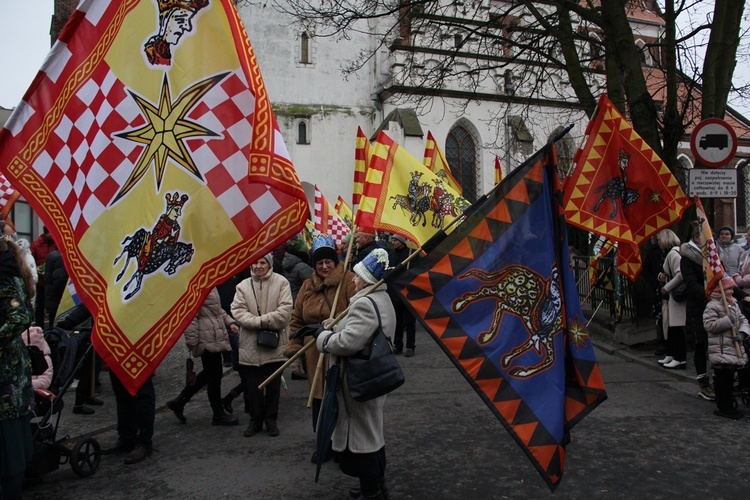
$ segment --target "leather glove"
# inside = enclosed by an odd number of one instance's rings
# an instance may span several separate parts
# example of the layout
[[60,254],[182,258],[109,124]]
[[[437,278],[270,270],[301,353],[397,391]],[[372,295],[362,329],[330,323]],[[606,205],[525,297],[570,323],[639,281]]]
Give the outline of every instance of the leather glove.
[[306,336],[315,336],[317,339],[317,336],[323,329],[322,325],[318,323],[304,325],[290,336],[290,339],[302,338]]

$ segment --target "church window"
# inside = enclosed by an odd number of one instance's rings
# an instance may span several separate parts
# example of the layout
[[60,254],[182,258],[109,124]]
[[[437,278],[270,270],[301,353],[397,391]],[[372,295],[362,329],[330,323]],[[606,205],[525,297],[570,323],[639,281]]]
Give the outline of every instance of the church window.
[[464,124],[459,123],[452,128],[446,139],[446,160],[450,166],[451,172],[462,187],[464,197],[471,202],[475,201],[477,196],[477,188],[478,150],[479,138],[474,135]]
[[302,33],[300,37],[300,63],[305,64],[312,64],[310,46],[310,41],[309,37],[306,33]]
[[310,144],[309,137],[308,119],[299,119],[297,126],[297,144]]

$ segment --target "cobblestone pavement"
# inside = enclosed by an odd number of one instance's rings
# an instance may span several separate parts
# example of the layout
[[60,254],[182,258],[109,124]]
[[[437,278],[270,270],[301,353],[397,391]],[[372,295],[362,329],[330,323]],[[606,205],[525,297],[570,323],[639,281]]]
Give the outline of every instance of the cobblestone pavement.
[[[672,372],[657,366],[654,345],[627,347],[613,341],[611,332],[592,323],[592,330],[609,398],[573,429],[563,478],[556,492],[551,493],[528,459],[435,343],[422,329],[418,330],[416,357],[400,359],[408,382],[388,397],[386,404],[387,479],[391,499],[662,498],[746,498],[750,483],[744,465],[750,439],[750,418],[732,422],[712,415],[714,404],[698,399],[693,372]],[[236,404],[234,413],[242,418],[240,427],[210,426],[211,412],[204,392],[199,393],[186,408],[187,424],[181,424],[163,405],[178,393],[184,381],[185,348],[179,342],[158,370],[155,379],[158,406],[154,444],[157,450],[152,457],[136,465],[124,466],[121,456],[103,456],[98,471],[89,478],[78,478],[67,464],[44,476],[42,483],[26,485],[25,498],[30,499],[262,498],[269,499],[346,499],[355,480],[343,475],[332,461],[324,464],[319,483],[314,482],[315,467],[310,461],[314,443],[309,410],[305,408],[307,381],[287,379],[287,391],[282,394],[279,421],[280,437],[272,438],[263,433],[247,439],[241,435],[249,419]],[[69,404],[62,414],[60,431],[74,437],[90,432],[104,445],[116,440],[113,396],[105,373],[101,397],[106,403],[92,416],[72,415]],[[237,374],[229,370],[222,387],[225,394],[237,381]]]

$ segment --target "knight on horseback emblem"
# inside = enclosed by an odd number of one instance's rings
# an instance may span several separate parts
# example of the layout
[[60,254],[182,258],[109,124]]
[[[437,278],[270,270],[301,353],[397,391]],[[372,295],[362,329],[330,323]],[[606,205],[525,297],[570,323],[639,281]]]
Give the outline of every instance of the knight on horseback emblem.
[[113,266],[124,256],[126,256],[125,265],[116,278],[116,283],[123,277],[131,259],[135,259],[137,266],[136,270],[123,288],[125,292],[134,281],[136,287],[124,297],[127,301],[140,290],[144,275],[150,274],[158,270],[166,263],[164,270],[168,275],[174,274],[179,266],[191,261],[194,251],[192,243],[178,242],[181,229],[178,219],[182,214],[183,207],[189,198],[187,194],[166,194],[166,209],[150,232],[143,228],[138,229],[133,235],[126,236],[121,244],[123,251],[114,259]]

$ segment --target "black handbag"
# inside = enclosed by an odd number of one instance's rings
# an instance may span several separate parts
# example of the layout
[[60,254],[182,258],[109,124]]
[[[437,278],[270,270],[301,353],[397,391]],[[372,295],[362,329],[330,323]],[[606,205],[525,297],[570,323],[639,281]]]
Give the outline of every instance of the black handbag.
[[43,374],[48,368],[48,364],[43,351],[36,346],[31,344],[29,331],[27,328],[27,351],[31,362],[32,376],[38,376]]
[[278,332],[270,330],[262,329],[257,332],[257,345],[263,347],[270,348],[274,348],[278,347],[279,341],[279,336]]
[[671,291],[672,297],[675,301],[680,303],[685,301],[687,297],[687,285],[683,282]]
[[[261,329],[257,331],[256,341],[258,346],[269,348],[274,348],[278,347],[279,341],[279,333],[272,330],[263,329],[261,325]],[[259,306],[259,302],[253,285],[251,281],[251,288],[254,296],[259,317],[263,316]]]
[[348,389],[351,397],[356,401],[363,402],[382,396],[391,392],[405,383],[404,375],[396,358],[390,340],[383,334],[381,319],[377,305],[370,297],[366,297],[373,305],[378,318],[378,325],[368,345],[358,353],[346,359],[347,365],[345,369]]

